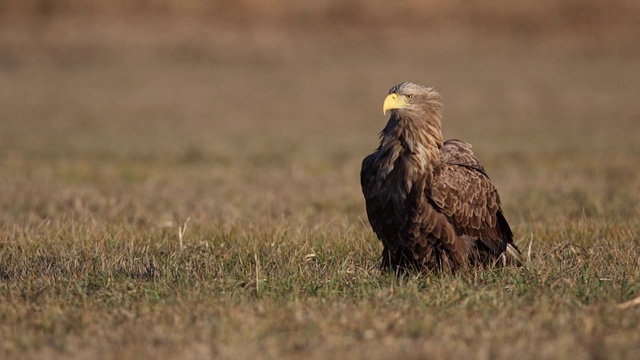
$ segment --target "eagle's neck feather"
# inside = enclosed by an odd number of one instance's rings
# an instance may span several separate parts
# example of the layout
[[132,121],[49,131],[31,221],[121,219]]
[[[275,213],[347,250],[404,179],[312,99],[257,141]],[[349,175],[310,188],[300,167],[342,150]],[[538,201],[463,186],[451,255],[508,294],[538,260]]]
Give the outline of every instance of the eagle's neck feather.
[[392,156],[396,161],[408,157],[412,157],[418,164],[422,168],[426,167],[433,164],[439,160],[440,150],[443,144],[443,140],[440,125],[440,119],[438,114],[434,114],[430,117],[421,117],[417,120],[410,115],[399,115],[394,111],[387,125],[383,130],[381,134],[381,149],[388,150],[383,152]]
[[414,187],[414,184],[422,178],[425,184],[430,184],[432,172],[440,160],[440,149],[443,145],[439,117],[426,122],[424,117],[420,117],[416,120],[406,116],[397,116],[397,112],[394,112],[387,125],[381,133],[381,142],[377,152],[379,166],[378,181],[381,187],[384,182],[388,189],[387,198],[393,201],[398,208]]

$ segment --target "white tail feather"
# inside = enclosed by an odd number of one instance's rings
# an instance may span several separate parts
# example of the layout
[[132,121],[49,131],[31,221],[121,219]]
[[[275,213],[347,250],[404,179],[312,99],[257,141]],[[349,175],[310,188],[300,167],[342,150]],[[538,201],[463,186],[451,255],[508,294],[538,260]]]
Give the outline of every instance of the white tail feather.
[[516,265],[519,266],[524,264],[525,262],[523,257],[519,250],[516,248],[511,244],[507,244],[506,252],[512,259],[516,261]]

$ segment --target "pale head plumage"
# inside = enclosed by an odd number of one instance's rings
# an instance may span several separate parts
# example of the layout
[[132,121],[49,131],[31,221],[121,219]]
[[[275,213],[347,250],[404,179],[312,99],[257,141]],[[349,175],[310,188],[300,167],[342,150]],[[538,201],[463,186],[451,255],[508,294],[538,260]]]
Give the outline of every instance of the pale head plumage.
[[388,98],[395,95],[396,101],[399,107],[388,107],[393,112],[397,112],[401,114],[406,113],[410,113],[414,114],[418,117],[431,114],[436,115],[439,121],[443,107],[441,101],[441,97],[440,93],[431,87],[427,87],[409,82],[403,82],[390,88]]

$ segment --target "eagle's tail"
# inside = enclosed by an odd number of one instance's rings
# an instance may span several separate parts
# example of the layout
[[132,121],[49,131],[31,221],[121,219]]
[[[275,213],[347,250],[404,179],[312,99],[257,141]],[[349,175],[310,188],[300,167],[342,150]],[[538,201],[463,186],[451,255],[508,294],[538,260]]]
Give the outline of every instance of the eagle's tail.
[[519,267],[523,265],[525,261],[520,250],[513,244],[509,243],[505,251],[502,255],[505,264],[512,264]]

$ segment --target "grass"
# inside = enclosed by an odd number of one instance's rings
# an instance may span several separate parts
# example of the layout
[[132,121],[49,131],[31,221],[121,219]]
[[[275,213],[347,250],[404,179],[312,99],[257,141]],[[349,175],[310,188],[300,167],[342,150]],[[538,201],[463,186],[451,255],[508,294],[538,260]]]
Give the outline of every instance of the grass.
[[[618,306],[640,296],[640,207],[638,83],[629,77],[639,72],[637,54],[569,48],[551,52],[545,43],[524,48],[511,38],[494,39],[486,49],[470,40],[442,41],[426,33],[413,34],[410,40],[396,41],[398,33],[352,35],[341,40],[329,35],[239,34],[246,41],[204,40],[201,44],[147,43],[145,35],[136,33],[96,39],[89,49],[76,39],[51,36],[49,47],[15,43],[5,32],[1,44],[11,50],[0,72],[0,358],[281,358],[391,358],[633,358],[640,349],[640,306]],[[445,102],[445,135],[470,141],[498,187],[518,244],[531,259],[525,268],[476,270],[458,274],[428,274],[395,278],[377,271],[381,247],[368,225],[358,181],[360,160],[376,146],[376,135],[385,122],[378,107],[388,88],[405,79],[433,85],[443,91]],[[185,47],[198,57],[184,56]]]

